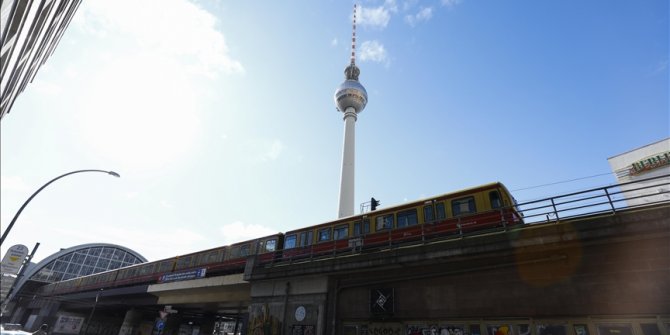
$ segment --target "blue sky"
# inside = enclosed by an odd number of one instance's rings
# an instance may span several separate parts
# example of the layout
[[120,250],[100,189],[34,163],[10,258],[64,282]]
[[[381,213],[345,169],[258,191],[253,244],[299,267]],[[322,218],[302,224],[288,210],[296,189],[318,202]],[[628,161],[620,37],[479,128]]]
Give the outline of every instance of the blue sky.
[[[349,59],[352,1],[287,1],[85,0],[57,48],[2,122],[1,143],[1,216],[3,230],[24,201],[43,184],[62,173],[88,168],[114,170],[123,176],[119,179],[96,173],[71,175],[49,186],[28,205],[2,247],[3,252],[12,244],[41,245],[34,259],[41,260],[59,249],[96,241],[127,246],[154,260],[332,220],[336,217],[343,132],[342,115],[334,108],[333,95]],[[389,0],[359,2],[357,61],[370,101],[356,123],[356,210],[373,196],[387,206],[494,181],[504,182],[520,202],[614,183],[606,158],[670,136],[668,70],[668,2],[664,0],[624,1],[559,1]]]

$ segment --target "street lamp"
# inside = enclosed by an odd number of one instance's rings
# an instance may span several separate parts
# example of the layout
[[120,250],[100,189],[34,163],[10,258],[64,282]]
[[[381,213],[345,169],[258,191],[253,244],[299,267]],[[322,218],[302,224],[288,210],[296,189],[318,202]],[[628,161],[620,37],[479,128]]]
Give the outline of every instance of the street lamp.
[[15,222],[23,210],[30,201],[41,191],[49,185],[55,181],[66,176],[73,174],[85,172],[100,172],[108,174],[116,177],[120,177],[120,175],[113,171],[109,171],[93,169],[88,169],[84,170],[79,170],[66,173],[55,178],[46,183],[30,196],[23,204],[15,215],[7,228],[2,235],[0,242],[0,246],[3,243],[10,230],[11,230]]

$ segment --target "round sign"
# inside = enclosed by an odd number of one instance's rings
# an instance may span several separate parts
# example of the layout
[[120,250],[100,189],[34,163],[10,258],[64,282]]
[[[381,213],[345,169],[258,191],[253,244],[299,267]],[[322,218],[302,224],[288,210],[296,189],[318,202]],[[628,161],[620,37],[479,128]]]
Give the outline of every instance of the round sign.
[[295,313],[295,319],[300,322],[301,321],[302,321],[305,319],[306,313],[305,307],[301,306],[300,306],[296,308]]

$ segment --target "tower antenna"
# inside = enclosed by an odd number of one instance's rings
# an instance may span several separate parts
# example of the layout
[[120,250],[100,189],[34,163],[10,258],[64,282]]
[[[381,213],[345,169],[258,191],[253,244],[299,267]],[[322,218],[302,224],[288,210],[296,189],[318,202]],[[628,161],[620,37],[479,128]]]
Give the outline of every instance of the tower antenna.
[[356,41],[356,16],[357,4],[354,4],[353,11],[353,17],[352,36],[351,57],[351,65],[355,65],[355,55],[356,47],[355,49]]

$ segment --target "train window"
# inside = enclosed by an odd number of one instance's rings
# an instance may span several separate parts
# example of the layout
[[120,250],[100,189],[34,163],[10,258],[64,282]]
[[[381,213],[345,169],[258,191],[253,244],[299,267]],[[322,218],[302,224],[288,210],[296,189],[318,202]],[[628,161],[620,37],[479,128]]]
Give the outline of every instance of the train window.
[[293,234],[294,235],[288,235],[285,237],[284,244],[284,249],[288,249],[295,248],[296,246],[297,235]]
[[411,209],[409,210],[403,211],[398,213],[397,216],[397,228],[407,227],[412,225],[416,225],[418,222],[417,214],[416,209]]
[[354,236],[357,236],[367,234],[370,232],[370,226],[369,221],[368,219],[364,219],[354,223]]
[[198,265],[208,264],[218,262],[220,259],[220,250],[215,250],[207,253],[201,256],[199,260]]
[[342,226],[335,227],[334,230],[334,239],[337,240],[343,239],[348,237],[348,225],[340,225]]
[[439,202],[435,204],[437,215],[437,219],[440,220],[446,219],[446,213],[445,206],[444,202]]
[[171,260],[168,260],[164,261],[159,264],[158,272],[165,272],[172,271],[173,261]]
[[309,230],[311,231],[308,231],[300,233],[300,246],[303,247],[311,245],[313,242],[313,231]]
[[393,226],[393,214],[388,214],[390,215],[380,216],[376,217],[376,230],[378,231],[386,229],[391,229]]
[[276,250],[277,239],[273,239],[271,240],[266,241],[265,246],[265,251],[267,252],[271,252]]
[[470,196],[471,197],[467,197],[453,200],[452,203],[452,209],[454,216],[462,215],[476,212],[474,197]]
[[149,274],[153,272],[153,267],[154,269],[155,264],[151,264],[143,266],[142,266],[139,271],[139,275],[144,275]]
[[250,253],[250,246],[249,244],[245,244],[240,247],[240,257],[248,256]]
[[323,241],[327,241],[331,239],[331,229],[329,226],[328,228],[324,228],[319,230],[318,239],[320,242]]
[[499,192],[497,191],[493,191],[489,192],[489,198],[491,205],[492,209],[496,209],[502,207],[502,204]]
[[430,222],[434,220],[434,216],[433,207],[432,205],[427,205],[423,207],[424,218],[424,222]]
[[186,256],[184,257],[180,257],[177,261],[177,268],[181,269],[182,268],[190,266],[193,258],[192,256]]

